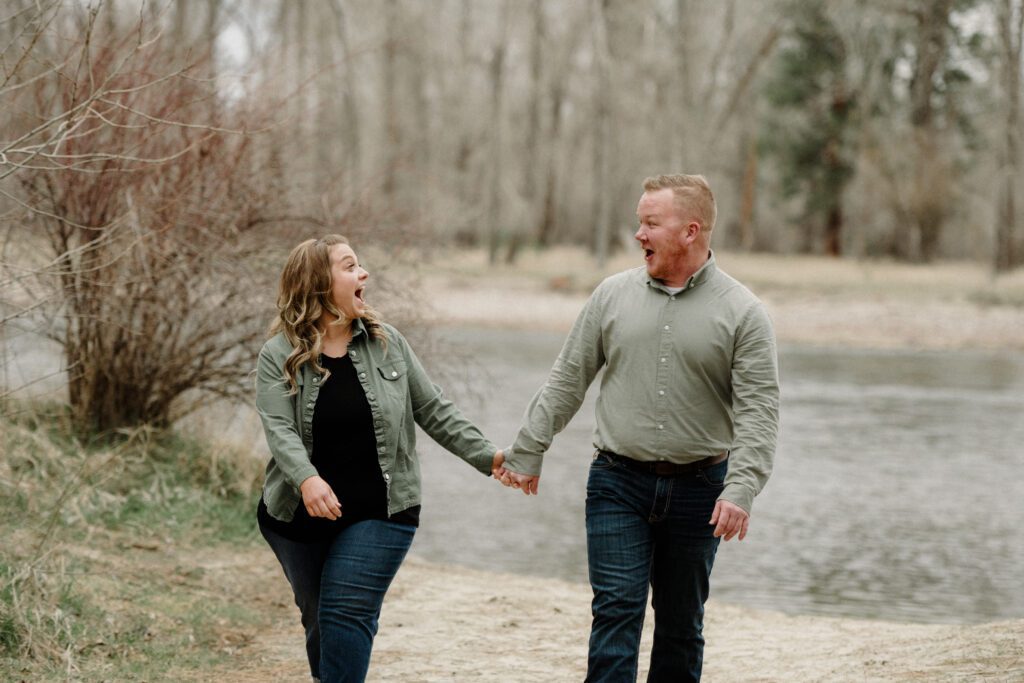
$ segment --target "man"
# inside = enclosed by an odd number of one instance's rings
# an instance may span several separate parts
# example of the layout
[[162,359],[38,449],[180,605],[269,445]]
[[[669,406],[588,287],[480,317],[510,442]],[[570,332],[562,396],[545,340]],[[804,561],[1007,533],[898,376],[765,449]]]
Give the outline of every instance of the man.
[[586,517],[589,569],[593,595],[587,681],[636,681],[639,644],[650,583],[655,617],[654,640],[648,681],[699,681],[703,656],[703,607],[709,592],[709,578],[719,541],[746,537],[753,499],[770,475],[777,435],[778,381],[776,345],[771,323],[762,303],[749,290],[717,268],[709,243],[716,217],[715,201],[706,180],[700,175],[665,175],[646,179],[637,211],[639,228],[635,236],[643,250],[646,266],[610,276],[597,287],[576,321],[544,386],[532,399],[514,443],[507,451],[501,481],[531,494],[537,491],[542,458],[555,436],[576,413],[594,376],[604,367],[596,409],[595,452],[587,486]]

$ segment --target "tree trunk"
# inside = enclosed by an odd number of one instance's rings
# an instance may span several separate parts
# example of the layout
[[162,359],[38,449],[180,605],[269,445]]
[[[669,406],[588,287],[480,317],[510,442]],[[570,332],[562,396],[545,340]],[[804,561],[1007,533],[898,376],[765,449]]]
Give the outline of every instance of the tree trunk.
[[1020,107],[1022,43],[1024,39],[1024,4],[1018,0],[1002,0],[997,13],[1003,71],[1003,86],[1006,99],[1005,112],[1005,147],[1003,151],[1000,196],[997,202],[994,258],[993,263],[996,272],[1003,272],[1024,264],[1024,254],[1018,253],[1017,235],[1019,230],[1015,201],[1020,181]]
[[496,264],[503,232],[501,224],[502,218],[502,177],[504,162],[503,135],[504,131],[503,112],[505,65],[508,37],[508,23],[510,15],[511,0],[505,0],[501,10],[498,29],[499,35],[494,48],[489,68],[491,84],[491,124],[490,169],[487,205],[486,236],[489,264]]
[[344,113],[344,122],[342,129],[343,148],[342,153],[342,165],[351,187],[358,187],[362,177],[361,121],[358,113],[355,64],[350,42],[348,38],[347,19],[343,0],[334,0],[331,5],[336,19],[335,28],[342,51],[342,71],[344,84],[342,90],[342,109]]
[[597,4],[594,20],[594,47],[597,75],[597,88],[595,94],[596,121],[594,146],[596,175],[594,193],[596,199],[594,224],[595,228],[592,249],[599,268],[606,266],[608,254],[608,245],[612,222],[612,199],[616,195],[610,162],[614,154],[614,141],[611,130],[612,67],[609,41],[608,0],[603,0]]
[[386,34],[383,56],[382,109],[385,119],[386,130],[384,168],[383,193],[390,198],[394,195],[397,187],[397,171],[401,141],[401,133],[396,95],[397,81],[397,23],[399,19],[398,0],[385,0]]
[[934,102],[934,82],[948,51],[949,16],[952,10],[952,0],[922,0],[918,14],[917,60],[910,86],[910,113],[918,172],[914,175],[913,210],[918,243],[917,260],[930,261],[937,255],[944,221],[948,211],[952,186],[943,170],[946,165],[937,145],[936,113]]

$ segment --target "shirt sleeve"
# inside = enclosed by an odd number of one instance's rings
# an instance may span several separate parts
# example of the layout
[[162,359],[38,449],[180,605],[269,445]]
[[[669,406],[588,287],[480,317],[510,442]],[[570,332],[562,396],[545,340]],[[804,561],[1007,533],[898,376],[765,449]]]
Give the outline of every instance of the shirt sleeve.
[[483,474],[490,475],[494,455],[498,450],[443,392],[440,386],[433,383],[416,355],[405,339],[396,332],[394,336],[401,345],[408,368],[408,381],[414,421],[435,441],[449,451],[465,461]]
[[560,432],[580,408],[588,388],[606,360],[603,344],[602,327],[602,289],[600,286],[587,302],[577,318],[545,383],[533,397],[525,412],[520,429],[512,445],[505,452],[505,467],[514,472],[530,475],[540,475],[543,456],[552,443],[554,436]]
[[747,312],[740,324],[735,343],[731,375],[734,438],[730,454],[730,462],[721,499],[734,503],[750,514],[754,498],[763,488],[771,473],[776,448],[779,413],[779,384],[776,340],[770,319],[762,304],[758,303]]
[[290,385],[284,377],[283,360],[277,360],[272,352],[265,346],[259,354],[256,376],[256,408],[262,423],[271,455],[289,483],[297,490],[304,479],[318,474],[310,459],[296,423],[295,396],[289,392]]

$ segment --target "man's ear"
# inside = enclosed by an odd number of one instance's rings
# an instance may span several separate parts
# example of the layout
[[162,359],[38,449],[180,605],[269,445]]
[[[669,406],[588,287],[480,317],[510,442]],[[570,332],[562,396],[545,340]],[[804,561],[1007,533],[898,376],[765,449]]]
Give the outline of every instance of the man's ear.
[[687,241],[692,242],[696,240],[700,234],[701,230],[700,224],[695,221],[692,221],[687,224],[686,228],[687,232]]

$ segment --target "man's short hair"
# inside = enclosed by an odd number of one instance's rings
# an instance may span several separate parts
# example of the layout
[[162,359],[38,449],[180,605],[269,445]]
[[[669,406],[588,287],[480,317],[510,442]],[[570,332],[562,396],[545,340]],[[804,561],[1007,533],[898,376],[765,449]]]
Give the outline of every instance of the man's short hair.
[[695,220],[700,224],[702,231],[711,232],[714,227],[717,216],[717,209],[713,194],[705,177],[701,175],[675,174],[651,176],[644,180],[643,187],[646,192],[652,192],[664,189],[670,189],[673,193],[675,205],[685,220]]

